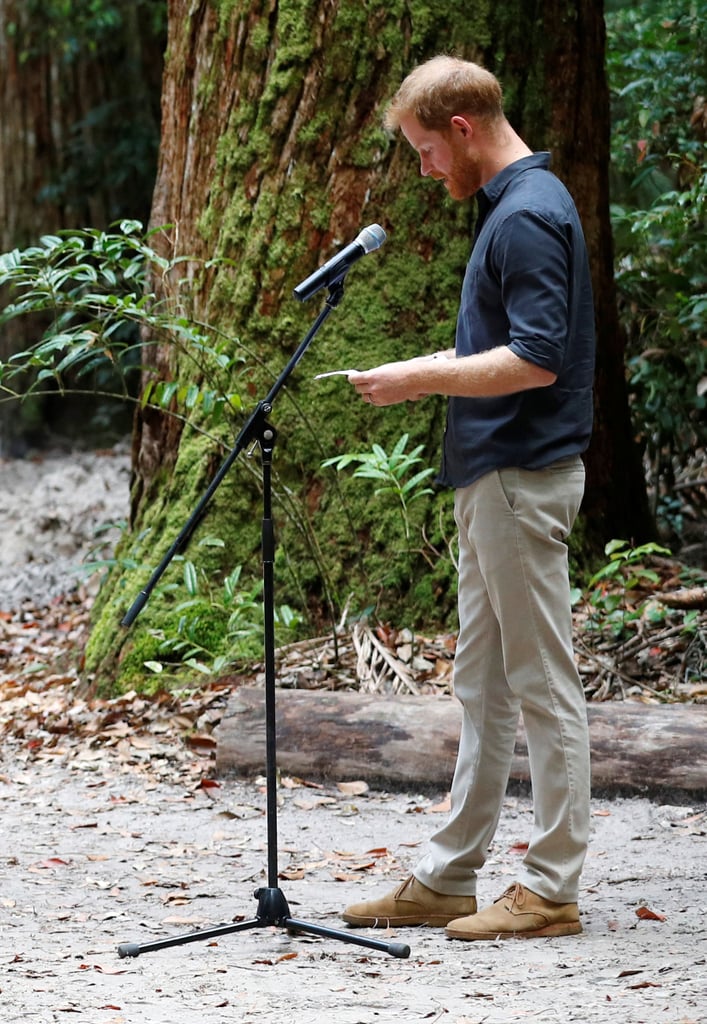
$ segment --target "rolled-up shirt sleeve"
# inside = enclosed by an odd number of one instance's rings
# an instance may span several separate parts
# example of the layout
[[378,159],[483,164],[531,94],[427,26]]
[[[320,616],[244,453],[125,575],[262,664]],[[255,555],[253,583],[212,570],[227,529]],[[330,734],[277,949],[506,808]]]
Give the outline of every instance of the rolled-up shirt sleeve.
[[523,210],[515,212],[505,220],[498,233],[494,253],[495,268],[502,283],[502,300],[508,323],[508,347],[518,356],[556,374],[561,371],[565,359],[568,336],[568,313],[571,272],[571,244],[562,228],[536,212]]

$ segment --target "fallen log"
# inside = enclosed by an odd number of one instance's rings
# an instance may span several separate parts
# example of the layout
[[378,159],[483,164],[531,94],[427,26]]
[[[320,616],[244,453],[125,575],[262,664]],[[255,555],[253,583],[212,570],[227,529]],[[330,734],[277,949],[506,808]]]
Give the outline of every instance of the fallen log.
[[[352,692],[277,690],[277,766],[283,774],[323,781],[366,780],[373,788],[445,790],[450,786],[459,737],[460,713],[458,702],[451,696],[385,696]],[[615,701],[588,705],[594,795],[644,794],[668,799],[707,796],[707,705],[648,705],[640,703]],[[263,774],[266,762],[264,689],[244,687],[235,691],[215,735],[217,743],[216,770],[220,776]],[[511,782],[528,784],[529,772],[526,738],[520,723],[511,773]]]

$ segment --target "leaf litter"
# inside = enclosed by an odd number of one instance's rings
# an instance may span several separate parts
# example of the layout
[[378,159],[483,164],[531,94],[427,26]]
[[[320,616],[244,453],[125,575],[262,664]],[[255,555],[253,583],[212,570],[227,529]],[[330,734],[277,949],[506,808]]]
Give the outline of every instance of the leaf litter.
[[[374,937],[409,941],[414,952],[406,963],[325,939],[282,935],[277,929],[248,932],[124,962],[116,958],[117,942],[149,939],[252,917],[252,890],[265,882],[266,851],[265,779],[223,780],[214,777],[214,749],[186,742],[189,734],[207,735],[227,696],[221,685],[206,686],[188,696],[127,694],[109,701],[82,696],[80,672],[71,667],[85,624],[82,602],[72,600],[23,633],[47,648],[55,642],[62,663],[2,680],[0,709],[5,752],[0,807],[19,839],[1,860],[7,950],[2,995],[8,1006],[7,1021],[46,1023],[72,1014],[93,1024],[137,1019],[166,1023],[176,1000],[184,1024],[223,1024],[225,1007],[237,1006],[240,1019],[272,1024],[282,1019],[319,1020],[329,1017],[353,1024],[396,1024],[401,1020],[445,1018],[451,1023],[574,1020],[589,1024],[624,1024],[626,1019],[701,1021],[707,960],[701,914],[693,895],[704,886],[705,808],[653,806],[648,801],[620,801],[595,808],[594,835],[581,899],[586,933],[559,944],[449,944],[433,929],[376,932]],[[285,776],[279,780],[280,840],[278,877],[295,916],[338,928],[343,905],[396,886],[416,861],[435,820],[450,809],[446,794],[380,794],[354,779],[326,786],[314,780]],[[531,802],[509,796],[484,874],[483,899],[495,899],[512,879],[532,821]]]
[[[223,1024],[228,1005],[245,1021],[336,1019],[344,1024],[393,1024],[403,1020],[444,1018],[452,1024],[538,1019],[623,1024],[628,1019],[703,1022],[707,954],[698,895],[704,888],[705,808],[656,807],[646,800],[620,800],[594,808],[592,841],[581,896],[585,933],[560,943],[447,943],[435,929],[401,930],[414,952],[405,963],[341,943],[258,930],[125,962],[116,957],[116,944],[252,916],[252,888],[264,884],[267,853],[263,780],[220,780],[214,777],[213,731],[230,691],[216,680],[186,694],[125,695],[108,701],[90,696],[80,676],[92,593],[80,587],[48,602],[26,600],[0,615],[0,735],[3,739],[0,796],[4,825],[0,848],[4,978],[0,979],[4,1021],[43,1024],[74,1014],[92,1024],[122,1024],[137,1019],[165,1024],[178,1009],[183,1024]],[[384,794],[349,779],[329,787],[308,779],[282,778],[279,783],[281,881],[296,916],[338,927],[342,905],[396,885],[416,861],[437,816],[449,810],[446,794]],[[356,685],[361,658],[378,659],[369,674],[372,687],[422,693],[448,685],[454,638],[415,638],[383,626],[374,638],[351,638],[350,653],[329,667],[325,643],[278,652],[285,686],[323,667],[324,686]],[[509,795],[484,873],[481,900],[494,899],[511,881],[533,818],[530,798]],[[667,669],[638,699],[686,696]],[[684,653],[666,655],[665,665],[683,664]],[[605,699],[621,690],[613,675]],[[654,632],[646,651],[661,647]]]

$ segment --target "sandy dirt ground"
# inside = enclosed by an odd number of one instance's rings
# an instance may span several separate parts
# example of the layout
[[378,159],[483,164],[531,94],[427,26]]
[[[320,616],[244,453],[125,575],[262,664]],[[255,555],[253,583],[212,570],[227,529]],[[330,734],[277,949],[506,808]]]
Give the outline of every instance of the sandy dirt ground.
[[88,561],[105,556],[117,538],[128,512],[130,463],[126,445],[102,452],[49,453],[26,459],[0,459],[0,610],[15,609],[26,600],[40,606],[79,586],[86,579],[85,566]]
[[[463,1024],[578,1021],[587,1024],[683,1024],[707,1021],[706,850],[705,817],[699,808],[664,806],[639,799],[595,801],[592,842],[581,893],[583,934],[563,939],[472,943],[447,940],[437,928],[360,933],[410,945],[410,957],[403,960],[333,939],[290,934],[279,927],[262,927],[121,959],[116,953],[119,943],[142,943],[256,915],[255,888],[267,883],[266,822],[261,784],[223,779],[218,786],[199,786],[186,770],[184,783],[157,778],[154,751],[142,764],[59,750],[53,762],[36,763],[26,754],[9,755],[0,769],[0,914],[2,940],[0,990],[2,1020],[19,1024],[79,1021],[89,1024],[219,1024],[230,1021],[365,1024],[429,1021]],[[342,929],[338,915],[345,904],[388,889],[407,873],[443,811],[434,795],[372,793],[356,795],[290,783],[282,788],[278,814],[280,886],[296,919]],[[496,898],[511,882],[532,822],[529,799],[510,796],[478,891],[483,902]]]
[[[338,1022],[342,1024],[568,1022],[595,1024],[705,1024],[707,1017],[707,813],[704,805],[674,806],[655,801],[603,797],[594,801],[592,841],[581,890],[582,934],[564,939],[478,943],[448,941],[441,930],[421,929],[361,933],[410,945],[410,958],[401,959],[327,937],[319,939],[265,926],[124,959],[116,951],[121,942],[142,942],[255,915],[254,889],[267,883],[265,795],[259,780],[214,779],[212,761],[176,751],[172,732],[148,744],[128,735],[109,748],[66,741],[43,753],[17,739],[0,749],[0,1018],[6,1023],[189,1024]],[[391,888],[408,873],[445,811],[445,793],[384,793],[283,779],[280,789],[278,860],[282,887],[294,918],[342,929],[338,914],[345,905]],[[74,568],[90,550],[103,523],[124,517],[127,503],[128,460],[116,453],[2,464],[4,483],[0,504],[0,560],[3,606],[48,598],[77,582]],[[479,888],[480,902],[490,902],[512,882],[533,822],[529,797],[509,795]]]

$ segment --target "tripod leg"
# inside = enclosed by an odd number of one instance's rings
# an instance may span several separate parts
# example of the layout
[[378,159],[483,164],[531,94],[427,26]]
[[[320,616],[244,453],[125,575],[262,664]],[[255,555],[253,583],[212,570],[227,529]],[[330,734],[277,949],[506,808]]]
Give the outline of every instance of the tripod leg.
[[204,941],[228,934],[261,926],[261,921],[256,918],[247,921],[220,925],[205,929],[199,929],[183,934],[156,940],[142,944],[136,943],[123,943],[118,946],[118,955],[122,958],[130,957],[134,958],[143,953],[151,952],[196,941]]
[[197,941],[202,941],[254,928],[277,925],[289,917],[290,911],[286,898],[279,888],[259,888],[254,894],[258,902],[258,910],[255,918],[241,922],[227,923],[142,944],[134,943],[123,943],[118,948],[119,957],[136,957],[145,952],[149,952]]
[[388,953],[396,958],[408,958],[410,954],[410,946],[400,943],[391,943],[351,933],[347,931],[317,925],[290,918],[281,921],[282,925],[294,931],[311,934],[323,937],[329,937],[347,943]]
[[410,954],[409,946],[399,943],[390,943],[345,931],[298,920],[291,917],[288,902],[279,888],[263,888],[256,891],[255,895],[258,900],[258,913],[255,918],[241,922],[223,924],[145,943],[124,943],[118,946],[118,953],[121,958],[131,957],[135,958],[142,954],[197,941],[205,941],[241,931],[268,926],[280,926],[295,932],[336,939],[351,944],[387,953],[398,958],[407,958]]

